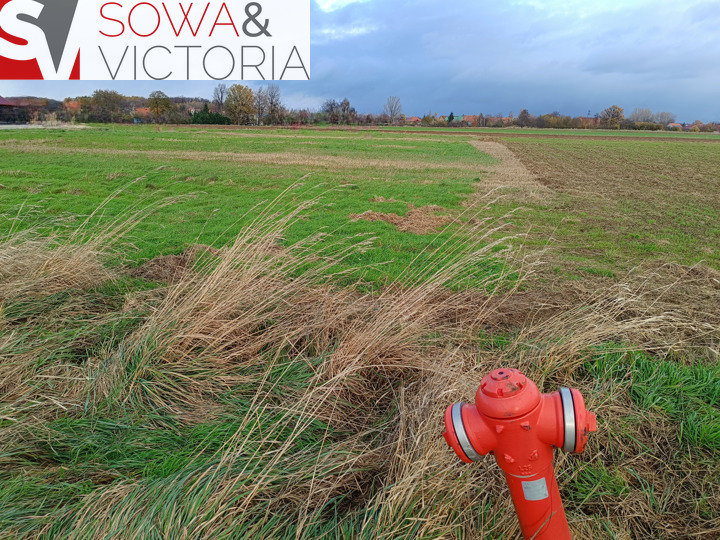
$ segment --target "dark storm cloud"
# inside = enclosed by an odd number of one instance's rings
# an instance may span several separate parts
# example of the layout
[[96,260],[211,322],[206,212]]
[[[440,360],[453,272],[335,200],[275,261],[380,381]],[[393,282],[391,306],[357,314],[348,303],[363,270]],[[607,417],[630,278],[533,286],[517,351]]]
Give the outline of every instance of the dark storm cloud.
[[435,0],[389,1],[373,0],[349,5],[327,14],[316,7],[313,17],[313,93],[338,98],[347,96],[359,109],[378,112],[389,94],[401,96],[406,114],[421,114],[430,111],[446,114],[508,113],[525,107],[536,113],[558,110],[572,114],[594,113],[615,102],[629,110],[641,106],[674,111],[683,119],[720,117],[715,89],[720,81],[720,48],[716,20],[720,11],[715,2],[622,1],[589,3],[580,1],[472,2],[439,3]]
[[[720,119],[720,105],[716,90],[720,85],[720,9],[715,1],[682,2],[662,0],[564,1],[526,0],[496,2],[472,0],[449,2],[433,0],[340,0],[320,0],[312,5],[312,82],[285,82],[280,85],[289,106],[318,108],[325,98],[348,98],[359,111],[378,112],[389,95],[400,95],[405,114],[421,115],[431,110],[440,114],[517,113],[524,107],[536,114],[558,110],[572,115],[594,113],[616,102],[629,112],[634,106],[673,111],[683,121]],[[131,94],[146,94],[158,88],[173,94],[210,96],[213,82],[119,83],[101,84]],[[23,82],[24,93],[51,94],[55,97],[91,92],[96,83],[44,83],[34,92]],[[337,9],[326,11],[319,6],[331,7],[334,2]],[[0,84],[0,94],[9,94]]]

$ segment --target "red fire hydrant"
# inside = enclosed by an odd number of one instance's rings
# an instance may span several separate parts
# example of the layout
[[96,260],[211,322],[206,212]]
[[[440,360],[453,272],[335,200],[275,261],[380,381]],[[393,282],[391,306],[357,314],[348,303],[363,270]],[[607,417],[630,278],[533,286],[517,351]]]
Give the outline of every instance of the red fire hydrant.
[[565,540],[571,537],[552,464],[555,447],[568,452],[582,453],[589,433],[597,430],[595,414],[586,409],[582,395],[578,390],[565,388],[549,394],[541,394],[537,386],[516,369],[502,368],[493,371],[483,378],[477,391],[475,404],[458,403],[448,406],[445,412],[445,439],[462,461],[470,463],[489,453],[493,453],[498,464],[505,474],[524,538],[528,540]]

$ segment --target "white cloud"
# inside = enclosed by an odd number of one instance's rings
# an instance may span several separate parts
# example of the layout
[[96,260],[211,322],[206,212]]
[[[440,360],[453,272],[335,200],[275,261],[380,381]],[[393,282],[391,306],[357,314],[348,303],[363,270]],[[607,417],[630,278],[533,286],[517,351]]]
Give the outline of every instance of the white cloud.
[[343,27],[326,27],[319,30],[316,34],[320,41],[326,41],[339,40],[364,35],[376,31],[378,27],[370,26],[345,26]]
[[328,12],[335,11],[339,9],[343,8],[351,4],[359,2],[365,2],[369,0],[316,0],[317,5],[324,11]]
[[294,109],[307,109],[311,111],[319,110],[322,104],[327,98],[327,96],[319,96],[301,92],[288,92],[283,94],[283,100],[288,107]]
[[589,2],[586,0],[514,0],[513,4],[517,6],[528,6],[551,15],[568,15],[583,18],[608,12],[614,12],[629,8],[640,6],[644,4],[650,4],[649,0],[600,0]]

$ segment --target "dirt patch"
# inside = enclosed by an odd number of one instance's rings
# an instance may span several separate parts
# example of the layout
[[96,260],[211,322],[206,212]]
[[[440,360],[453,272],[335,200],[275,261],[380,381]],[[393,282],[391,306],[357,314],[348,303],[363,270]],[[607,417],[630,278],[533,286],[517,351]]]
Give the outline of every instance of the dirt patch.
[[476,140],[469,142],[472,146],[496,159],[500,162],[490,166],[488,175],[484,177],[479,186],[483,192],[494,191],[496,190],[512,194],[515,200],[534,202],[541,202],[546,200],[552,192],[548,187],[543,185],[537,178],[515,155],[509,148],[498,142]]
[[192,272],[193,267],[199,255],[203,253],[209,253],[213,255],[219,254],[220,250],[204,245],[196,244],[185,250],[182,254],[176,255],[165,255],[156,257],[150,260],[138,267],[130,270],[129,274],[133,277],[143,278],[149,281],[153,281],[171,284],[180,282],[186,276],[188,272]]
[[155,281],[167,283],[176,283],[181,281],[189,269],[192,263],[186,255],[168,255],[155,257],[137,268],[131,270],[130,275],[151,281]]
[[435,231],[453,221],[451,217],[437,214],[444,208],[434,205],[430,205],[418,208],[412,207],[404,217],[394,213],[383,213],[371,211],[367,211],[360,214],[351,214],[352,220],[379,221],[384,221],[396,226],[400,231],[418,234],[427,234]]

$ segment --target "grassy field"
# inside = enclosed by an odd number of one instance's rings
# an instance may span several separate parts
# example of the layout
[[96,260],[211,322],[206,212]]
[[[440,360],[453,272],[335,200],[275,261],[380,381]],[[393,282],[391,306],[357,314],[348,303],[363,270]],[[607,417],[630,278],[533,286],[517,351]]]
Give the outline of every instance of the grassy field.
[[[383,221],[358,223],[350,221],[350,214],[371,211],[404,215],[414,207],[439,206],[437,213],[429,208],[428,215],[452,213],[470,193],[492,160],[469,146],[442,139],[397,140],[394,136],[326,134],[282,132],[220,132],[183,129],[159,133],[150,127],[130,130],[121,128],[64,132],[11,134],[0,139],[3,158],[0,172],[5,208],[41,206],[42,222],[49,216],[62,220],[67,215],[87,215],[117,188],[124,191],[107,205],[105,215],[115,216],[131,205],[168,195],[186,197],[140,224],[135,240],[137,250],[127,255],[134,261],[146,260],[157,255],[180,252],[191,243],[227,243],[242,226],[258,217],[259,206],[299,182],[305,186],[296,197],[302,199],[321,198],[306,220],[295,222],[286,233],[290,243],[320,230],[349,241],[362,234],[377,237],[376,249],[364,257],[350,256],[347,268],[367,265],[368,281],[376,282],[397,277],[428,244],[431,238],[398,233],[397,228]],[[452,232],[448,231],[437,240],[446,242]],[[6,231],[12,222],[3,223]]]
[[582,456],[557,455],[557,473],[570,524],[576,538],[717,538],[720,533],[720,153],[716,137],[688,141],[684,134],[658,139],[529,136],[515,137],[477,131],[420,133],[410,130],[251,130],[121,127],[0,132],[0,538],[515,538],[520,533],[502,477],[491,456],[471,467],[460,463],[441,438],[443,408],[454,401],[472,401],[481,375],[499,366],[519,367],[546,391],[570,385],[581,389],[600,426]]

